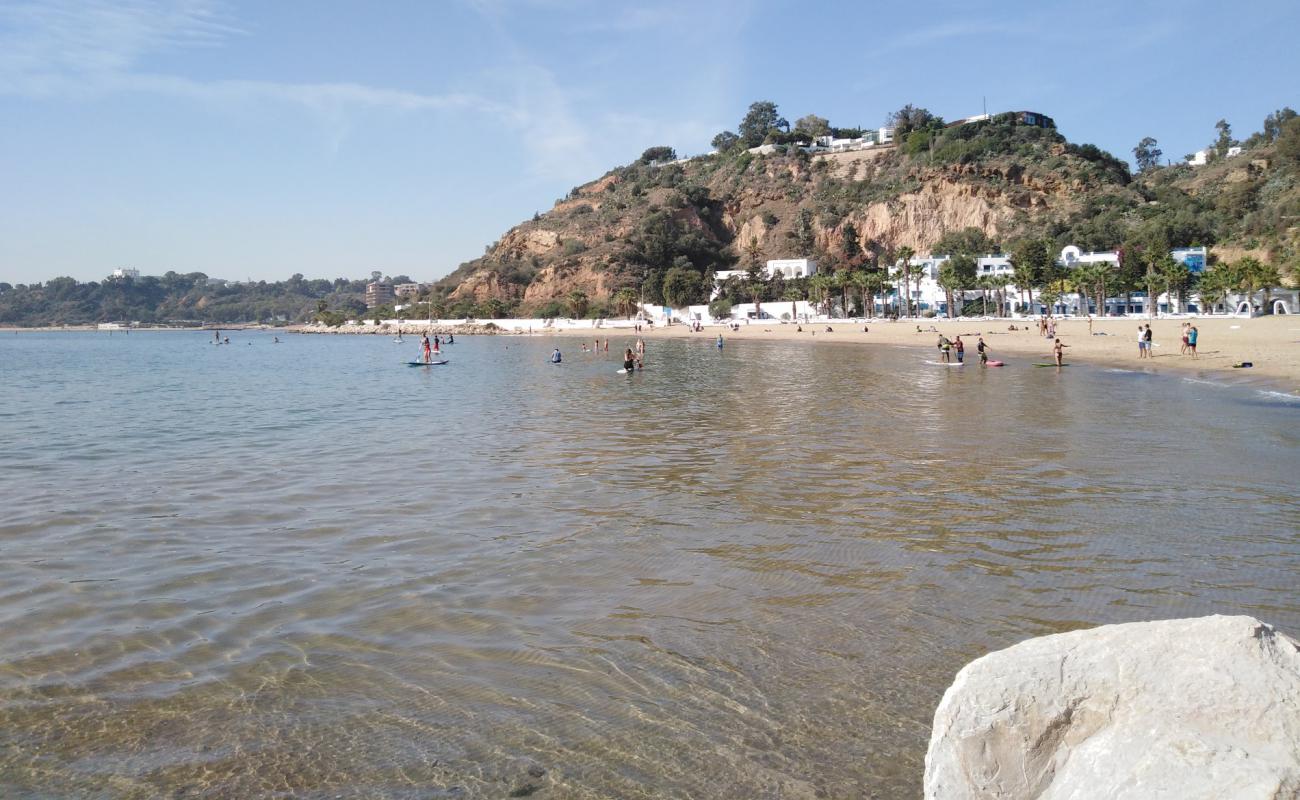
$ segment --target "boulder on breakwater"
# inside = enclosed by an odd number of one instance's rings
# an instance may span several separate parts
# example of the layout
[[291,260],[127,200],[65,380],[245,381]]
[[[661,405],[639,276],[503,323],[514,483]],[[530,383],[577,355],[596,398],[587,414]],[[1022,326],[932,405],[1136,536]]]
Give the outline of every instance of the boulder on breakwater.
[[1113,625],[1031,639],[972,661],[960,671],[937,708],[925,768],[924,795],[933,800],[963,800],[967,798],[1270,798],[1300,798],[1300,644],[1250,616],[1217,616]]

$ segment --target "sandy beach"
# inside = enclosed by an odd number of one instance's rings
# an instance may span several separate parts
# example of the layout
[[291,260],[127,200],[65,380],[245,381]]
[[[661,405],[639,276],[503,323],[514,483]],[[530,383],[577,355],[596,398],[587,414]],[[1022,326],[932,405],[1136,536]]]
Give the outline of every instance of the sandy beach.
[[[1067,347],[1065,360],[1130,369],[1175,370],[1218,375],[1243,380],[1265,380],[1293,394],[1300,393],[1300,316],[1272,316],[1252,319],[1229,317],[1192,319],[1199,331],[1198,358],[1180,354],[1182,319],[1150,320],[1136,318],[1093,319],[1091,336],[1087,318],[1057,321],[1057,335]],[[993,358],[1012,364],[1051,361],[1051,340],[1038,336],[1036,321],[997,319],[941,320],[903,320],[895,322],[871,321],[855,324],[845,321],[822,323],[798,325],[767,322],[742,324],[737,332],[707,325],[702,333],[691,333],[685,325],[646,327],[640,335],[648,340],[669,337],[715,337],[720,331],[727,340],[773,339],[828,343],[917,347],[936,353],[938,331],[951,338],[959,334],[966,346],[966,360],[979,364],[975,345],[982,334]],[[625,328],[586,329],[579,327],[554,332],[577,338],[611,338],[616,341],[629,335]],[[1153,330],[1153,358],[1138,359],[1137,328],[1149,322]],[[1252,362],[1252,368],[1233,368],[1239,362]]]

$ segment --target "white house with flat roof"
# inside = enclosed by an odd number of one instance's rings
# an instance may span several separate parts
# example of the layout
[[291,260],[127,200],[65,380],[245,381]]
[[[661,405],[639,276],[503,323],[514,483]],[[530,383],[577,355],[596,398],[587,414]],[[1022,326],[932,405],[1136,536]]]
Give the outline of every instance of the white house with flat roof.
[[[799,259],[775,259],[767,261],[763,270],[766,277],[770,278],[778,276],[787,279],[806,278],[816,274],[817,264],[814,259],[803,258]],[[710,297],[710,301],[717,298],[723,285],[728,280],[734,278],[745,278],[748,274],[748,270],[724,270],[714,273],[714,285]]]
[[109,277],[118,279],[127,278],[135,279],[139,278],[140,274],[139,269],[127,268],[118,268],[113,271]]

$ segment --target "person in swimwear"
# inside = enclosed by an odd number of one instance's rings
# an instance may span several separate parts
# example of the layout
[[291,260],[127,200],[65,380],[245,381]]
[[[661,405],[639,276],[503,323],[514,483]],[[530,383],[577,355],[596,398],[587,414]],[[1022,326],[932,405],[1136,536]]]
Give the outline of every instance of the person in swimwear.
[[625,349],[623,368],[624,370],[629,373],[633,372],[636,366],[636,358],[631,347]]

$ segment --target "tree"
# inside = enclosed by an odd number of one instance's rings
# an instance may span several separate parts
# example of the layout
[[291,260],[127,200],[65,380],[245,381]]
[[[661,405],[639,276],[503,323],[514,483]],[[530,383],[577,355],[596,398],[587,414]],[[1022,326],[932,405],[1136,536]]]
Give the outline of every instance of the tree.
[[897,141],[912,131],[924,129],[936,124],[942,126],[942,120],[934,115],[926,109],[908,104],[902,108],[886,116],[886,125],[895,127],[895,140]]
[[770,101],[758,101],[751,104],[747,113],[740,123],[738,129],[739,137],[747,147],[754,147],[762,144],[774,130],[789,130],[789,124],[785,119],[779,116],[777,105]]
[[740,137],[736,134],[730,131],[722,131],[715,136],[711,141],[711,146],[720,153],[726,152],[737,146],[740,142]]
[[1225,157],[1229,149],[1237,143],[1232,137],[1231,131],[1231,127],[1225,119],[1221,119],[1214,125],[1218,134],[1214,145],[1215,151],[1219,157]]
[[809,299],[814,302],[820,313],[825,314],[834,281],[828,275],[819,272],[808,279]]
[[1284,108],[1267,116],[1264,121],[1262,134],[1265,141],[1270,143],[1276,141],[1281,134],[1283,126],[1288,122],[1297,117],[1297,112],[1288,107]]
[[789,234],[795,241],[801,253],[805,255],[811,253],[815,246],[816,242],[815,232],[813,226],[813,212],[807,208],[801,208],[795,222],[794,231]]
[[714,319],[726,319],[731,316],[732,306],[731,301],[725,298],[718,298],[709,304],[708,309],[710,316]]
[[960,316],[960,308],[955,315],[951,310],[954,306],[951,292],[955,290],[961,292],[961,300],[964,307],[964,294],[966,289],[975,287],[977,280],[977,262],[973,255],[965,253],[959,253],[948,260],[945,265],[950,268],[949,284],[944,288],[948,291],[948,303],[950,316]]
[[1236,262],[1235,267],[1240,287],[1246,294],[1246,299],[1250,303],[1253,314],[1254,302],[1254,292],[1263,290],[1263,302],[1261,313],[1266,314],[1271,314],[1271,293],[1273,288],[1281,283],[1281,273],[1275,265],[1264,263],[1253,257],[1245,257]]
[[617,314],[624,317],[630,317],[638,307],[638,296],[635,290],[631,288],[624,288],[617,291],[612,298],[613,305]]
[[589,299],[585,292],[576,289],[567,294],[567,305],[571,317],[578,319],[585,317],[589,304]]
[[914,250],[909,246],[905,245],[899,248],[896,255],[901,266],[902,282],[900,296],[903,306],[903,317],[911,317],[911,297],[910,290],[911,268],[911,260],[914,255]]
[[1148,136],[1142,139],[1133,150],[1135,161],[1139,171],[1144,173],[1159,166],[1162,151],[1158,148],[1156,139]]
[[943,235],[930,251],[936,254],[947,255],[957,255],[962,254],[976,257],[994,252],[998,249],[981,228],[971,226],[959,231],[948,232]]
[[846,280],[848,285],[858,290],[860,307],[863,317],[872,317],[874,313],[874,298],[871,293],[874,286],[874,278],[867,271],[860,269],[852,269],[847,274]]
[[939,270],[938,281],[939,285],[945,290],[947,314],[949,320],[959,315],[954,311],[954,292],[959,286],[960,281],[953,263],[953,259],[948,259],[942,263]]
[[677,159],[677,155],[674,149],[669,146],[655,146],[647,149],[643,152],[639,160],[643,164],[648,164],[658,161],[673,161]]
[[810,137],[818,137],[832,134],[828,119],[813,114],[809,114],[797,120],[794,126],[794,131],[806,134]]
[[1166,252],[1157,265],[1159,279],[1169,299],[1169,312],[1178,314],[1182,301],[1182,294],[1190,280],[1191,274],[1186,264]]
[[1300,119],[1293,118],[1281,124],[1277,142],[1277,154],[1282,158],[1293,163],[1300,163]]
[[841,248],[845,262],[850,268],[858,267],[862,262],[864,256],[856,227],[851,220],[845,222],[841,231]]
[[1029,308],[1033,290],[1042,284],[1045,275],[1052,260],[1047,244],[1043,239],[1027,238],[1017,241],[1012,247],[1010,257],[1015,285],[1022,296],[1023,308]]
[[662,291],[665,303],[672,308],[684,308],[697,301],[700,290],[700,274],[692,269],[682,266],[674,266],[664,275]]
[[756,236],[751,236],[745,247],[745,253],[748,260],[748,269],[752,271],[759,267],[763,251]]
[[1226,269],[1219,267],[1206,272],[1201,275],[1197,285],[1197,290],[1201,303],[1201,311],[1212,314],[1215,305],[1224,300],[1233,288],[1232,277]]

